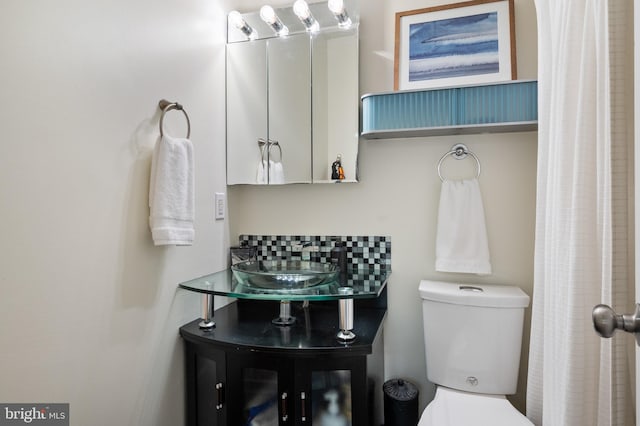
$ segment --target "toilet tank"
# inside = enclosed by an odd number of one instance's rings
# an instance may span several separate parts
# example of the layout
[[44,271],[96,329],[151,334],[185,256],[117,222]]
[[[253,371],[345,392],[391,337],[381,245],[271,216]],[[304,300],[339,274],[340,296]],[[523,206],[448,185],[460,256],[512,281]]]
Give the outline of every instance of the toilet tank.
[[517,382],[522,340],[524,309],[529,305],[529,296],[516,286],[455,284],[447,282],[421,281],[419,288],[422,301],[425,345],[428,380],[436,384],[468,392],[503,395],[516,393]]

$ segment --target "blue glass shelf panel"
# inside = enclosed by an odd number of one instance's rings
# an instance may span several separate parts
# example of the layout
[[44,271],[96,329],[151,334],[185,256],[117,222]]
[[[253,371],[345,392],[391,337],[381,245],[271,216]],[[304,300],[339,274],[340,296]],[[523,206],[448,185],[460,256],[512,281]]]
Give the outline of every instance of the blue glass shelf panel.
[[365,95],[362,98],[363,109],[362,126],[362,135],[369,138],[409,137],[445,134],[523,131],[537,130],[537,80],[517,80],[508,82],[474,86],[454,87],[424,90],[404,91]]

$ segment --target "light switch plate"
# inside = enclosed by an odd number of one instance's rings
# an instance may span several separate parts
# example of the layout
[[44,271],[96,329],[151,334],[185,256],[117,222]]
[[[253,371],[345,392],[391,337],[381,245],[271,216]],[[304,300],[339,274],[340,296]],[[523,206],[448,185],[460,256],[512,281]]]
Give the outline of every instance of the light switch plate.
[[225,194],[223,193],[215,193],[215,203],[214,207],[215,211],[215,219],[218,220],[223,220],[225,217],[225,208],[226,210],[225,201]]

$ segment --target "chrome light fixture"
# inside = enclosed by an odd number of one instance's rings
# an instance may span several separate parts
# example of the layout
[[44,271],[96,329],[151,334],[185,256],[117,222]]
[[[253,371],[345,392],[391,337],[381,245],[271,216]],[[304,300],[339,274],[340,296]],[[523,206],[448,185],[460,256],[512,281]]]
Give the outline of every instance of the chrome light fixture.
[[252,40],[256,39],[258,35],[256,31],[250,26],[246,22],[242,16],[239,12],[234,10],[229,13],[228,16],[229,22],[241,31],[248,39]]
[[305,0],[296,0],[293,6],[293,11],[303,24],[308,32],[315,32],[319,30],[319,23],[315,19],[310,10],[308,5]]
[[344,6],[344,0],[328,0],[328,8],[334,15],[338,21],[339,27],[344,28],[348,28],[353,24]]
[[285,26],[277,15],[272,7],[268,5],[264,5],[260,10],[260,16],[264,22],[271,26],[275,33],[279,36],[285,36],[289,34],[289,29]]

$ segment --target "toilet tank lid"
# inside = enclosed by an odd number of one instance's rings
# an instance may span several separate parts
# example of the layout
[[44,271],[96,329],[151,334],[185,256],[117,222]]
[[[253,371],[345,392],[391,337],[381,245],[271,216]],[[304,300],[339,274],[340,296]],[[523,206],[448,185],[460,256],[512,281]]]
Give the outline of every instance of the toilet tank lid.
[[530,298],[523,290],[516,286],[498,285],[474,284],[467,284],[435,281],[421,280],[419,290],[422,299],[433,301],[460,305],[486,307],[505,308],[524,308],[528,306]]

